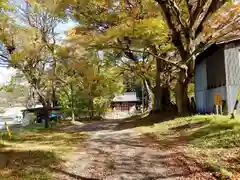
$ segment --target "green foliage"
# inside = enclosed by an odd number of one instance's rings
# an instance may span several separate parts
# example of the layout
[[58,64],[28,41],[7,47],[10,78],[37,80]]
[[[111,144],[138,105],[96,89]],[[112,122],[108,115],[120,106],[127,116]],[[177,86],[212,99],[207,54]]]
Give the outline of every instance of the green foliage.
[[[58,0],[60,12],[68,8],[70,17],[79,23],[79,26],[73,29],[69,36],[69,43],[73,45],[78,45],[103,51],[112,50],[120,57],[118,63],[126,70],[136,72],[136,76],[139,76],[145,80],[153,79],[148,74],[147,68],[142,68],[140,61],[145,58],[139,58],[139,53],[146,54],[159,62],[159,68],[151,68],[158,72],[158,81],[157,85],[172,86],[173,82],[172,80],[176,80],[175,86],[189,80],[194,74],[194,63],[196,56],[200,54],[203,47],[210,43],[214,43],[220,38],[222,34],[228,33],[233,29],[238,29],[236,24],[239,20],[238,14],[239,5],[226,4],[229,0],[211,1],[179,1],[173,0],[159,1],[155,0],[139,1],[132,0],[127,2],[116,3],[113,1],[99,1],[95,0],[91,1],[79,0],[81,1]],[[187,96],[178,91],[174,91],[179,99],[177,104],[179,110],[187,110],[186,105]],[[147,59],[143,64],[152,64],[157,61],[150,61]],[[130,60],[122,63],[124,57]],[[223,32],[224,27],[227,30]]]
[[[26,9],[20,9],[24,16],[23,21],[27,26],[18,27],[15,22],[7,15],[2,17],[2,25],[0,36],[7,48],[14,44],[15,50],[11,54],[11,65],[23,72],[31,85],[36,89],[44,104],[49,104],[50,99],[57,93],[63,107],[75,110],[103,112],[114,93],[123,91],[123,80],[121,75],[133,80],[137,85],[147,82],[151,91],[155,85],[166,86],[173,90],[172,86],[189,79],[194,71],[192,60],[194,61],[193,54],[200,49],[198,44],[210,42],[208,38],[212,39],[213,30],[222,29],[220,24],[225,23],[237,17],[239,6],[230,4],[222,5],[228,0],[222,0],[215,4],[211,1],[207,2],[197,1],[168,1],[164,2],[151,0],[139,1],[132,0],[127,3],[122,1],[118,3],[104,0],[70,0],[42,1],[30,0]],[[61,45],[57,44],[55,28],[61,22],[68,18],[78,23],[68,34],[66,43]],[[189,89],[189,94],[193,95],[193,85]],[[99,50],[103,53],[103,57],[98,57]],[[12,30],[10,34],[6,33],[8,29]],[[223,15],[227,12],[227,18]],[[156,68],[156,61],[159,65]],[[9,11],[6,6],[5,11]],[[206,7],[206,11],[201,10]],[[184,72],[183,76],[179,75]]]
[[25,85],[23,85],[18,82],[19,78],[15,76],[12,76],[11,81],[9,83],[0,86],[0,92],[5,92],[7,93],[5,97],[4,97],[7,102],[1,101],[1,105],[4,106],[8,106],[9,104],[13,105],[14,104],[19,104],[19,103],[24,106],[27,105],[29,96],[28,98],[29,91],[27,86]]
[[[69,58],[66,62],[58,64],[57,71],[58,78],[60,79],[59,88],[59,97],[61,105],[65,108],[68,115],[74,111],[76,115],[83,115],[88,116],[91,112],[95,115],[100,115],[104,113],[110,102],[115,93],[119,93],[123,91],[124,88],[122,83],[122,79],[119,68],[115,67],[108,61],[107,57],[100,58],[97,52],[90,52],[92,51],[81,54],[77,54]],[[72,49],[69,53],[75,52],[76,53],[79,49]],[[64,58],[67,55],[64,53]],[[66,50],[63,52],[67,52]]]
[[190,97],[194,97],[195,90],[194,87],[195,89],[194,83],[190,83],[188,86],[188,96]]

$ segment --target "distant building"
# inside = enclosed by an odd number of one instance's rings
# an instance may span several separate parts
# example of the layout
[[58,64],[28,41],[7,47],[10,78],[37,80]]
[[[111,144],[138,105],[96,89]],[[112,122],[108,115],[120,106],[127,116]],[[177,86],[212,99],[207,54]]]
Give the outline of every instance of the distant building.
[[[222,98],[223,102],[223,108],[225,113],[228,114],[233,111],[236,99],[240,90],[240,37],[233,37],[226,39],[222,40],[212,45],[207,49],[200,55],[198,57],[196,61],[195,74],[195,86],[196,106],[197,112],[202,113],[212,113],[215,111],[214,98],[216,94],[220,94]],[[239,105],[237,112],[240,112]]]
[[115,107],[115,110],[125,111],[129,111],[132,108],[136,108],[137,105],[141,104],[141,102],[139,98],[137,96],[136,92],[125,92],[125,93],[120,95],[116,95],[113,99],[111,104],[114,109]]

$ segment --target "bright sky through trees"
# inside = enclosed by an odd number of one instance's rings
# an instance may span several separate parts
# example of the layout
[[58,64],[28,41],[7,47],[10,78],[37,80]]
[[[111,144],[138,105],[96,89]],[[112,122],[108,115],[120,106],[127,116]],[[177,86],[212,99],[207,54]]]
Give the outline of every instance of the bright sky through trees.
[[[75,22],[71,21],[64,23],[60,23],[56,29],[59,36],[57,40],[60,42],[66,37],[65,32],[70,29],[73,28],[76,24]],[[9,82],[11,79],[11,77],[17,72],[12,68],[10,68],[0,67],[0,84],[4,84]],[[14,4],[19,5],[20,5],[24,6],[25,0],[11,0]]]

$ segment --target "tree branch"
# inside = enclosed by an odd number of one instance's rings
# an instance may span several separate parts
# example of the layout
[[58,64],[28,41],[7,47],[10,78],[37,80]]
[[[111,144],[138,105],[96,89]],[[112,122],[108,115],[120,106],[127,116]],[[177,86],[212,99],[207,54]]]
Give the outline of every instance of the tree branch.
[[186,5],[189,17],[189,20],[188,24],[190,24],[191,18],[191,11],[190,7],[189,0],[184,0]]
[[[181,61],[175,62],[174,62],[159,56],[154,54],[155,53],[153,53],[149,51],[145,51],[154,57],[160,59],[158,60],[162,60],[166,62],[175,66],[176,66],[181,69],[186,69],[182,67],[183,66],[181,66],[177,64]],[[118,47],[111,46],[107,48],[119,49],[124,51],[128,51],[142,53],[144,52],[139,50],[126,49],[119,47]]]
[[196,4],[197,2],[197,4],[194,9],[194,5],[192,5],[192,8],[190,12],[190,22],[189,26],[191,29],[196,20],[199,13],[202,8],[201,4],[203,4],[201,2],[203,1],[197,0]]
[[161,0],[155,0],[160,6],[162,10],[163,14],[164,17],[168,25],[170,32],[169,36],[170,35],[172,43],[173,43],[178,50],[180,55],[183,61],[184,60],[185,60],[187,56],[187,52],[185,51],[184,44],[181,39],[181,34],[180,30],[178,30],[176,26],[173,22],[172,16],[173,14],[171,6],[168,2]]
[[181,27],[181,28],[183,31],[186,37],[188,33],[187,31],[187,27],[185,23],[183,21],[181,17],[182,17],[180,8],[178,6],[176,3],[177,2],[173,0],[169,0],[170,4],[170,6],[171,6],[177,20]]
[[[129,38],[127,37],[125,37],[126,47],[127,48],[124,48],[122,43],[120,39],[118,38],[117,40],[119,44],[123,50],[123,52],[124,52],[127,57],[135,61],[138,61],[138,58],[134,55],[130,49],[130,45],[131,43]],[[126,50],[123,49],[128,49]]]
[[204,5],[199,13],[198,12],[197,18],[194,22],[192,28],[191,27],[192,31],[192,36],[195,37],[197,29],[199,28],[208,14],[209,9],[213,2],[213,0],[207,0],[207,1]]

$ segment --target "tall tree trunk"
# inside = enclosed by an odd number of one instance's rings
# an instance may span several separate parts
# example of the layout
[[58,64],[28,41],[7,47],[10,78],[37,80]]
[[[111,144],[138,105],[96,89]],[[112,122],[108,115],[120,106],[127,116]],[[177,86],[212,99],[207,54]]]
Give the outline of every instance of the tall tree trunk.
[[49,106],[45,106],[43,107],[44,113],[44,117],[45,123],[44,121],[45,128],[49,128],[49,123],[50,119],[49,114],[49,108],[50,110]]
[[71,93],[71,104],[72,118],[72,122],[75,122],[75,110],[74,103],[75,105],[74,101],[73,88],[72,82],[70,85]]
[[161,79],[162,63],[160,60],[156,60],[156,85],[154,89],[154,102],[153,111],[156,112],[160,112],[166,109],[168,110],[169,109],[171,104],[170,99],[170,89],[168,84],[163,84],[161,81]]
[[40,101],[43,107],[43,115],[45,122],[45,128],[49,128],[49,123],[50,119],[49,115],[49,111],[51,107],[51,105],[50,101],[45,99],[43,95],[42,95],[40,90],[37,88],[36,87],[38,86],[35,86],[35,90],[36,90],[39,97],[39,101]]
[[75,113],[73,109],[72,110],[72,121],[74,124],[75,120]]
[[53,58],[52,71],[52,107],[53,107],[57,106],[57,102],[56,91],[56,62],[57,64],[56,59],[53,52],[52,53]]
[[162,109],[162,88],[160,86],[156,86],[154,89],[154,100],[153,111],[156,112],[160,112]]
[[[192,78],[194,74],[195,62],[196,56],[193,56],[193,60],[189,63],[186,70],[182,70],[179,72],[177,82],[175,88],[175,95],[178,112],[181,115],[189,114],[191,110],[190,103],[188,96],[188,85]],[[193,47],[190,47],[194,50],[194,45],[192,45]]]
[[54,82],[53,81],[52,90],[52,107],[56,107],[57,105],[56,91],[56,87]]
[[151,111],[153,108],[153,93],[151,88],[150,81],[149,83],[146,79],[144,82],[147,92],[148,102],[148,111]]
[[89,100],[89,113],[90,119],[93,119],[94,115],[94,112],[93,101],[91,97]]
[[177,82],[175,89],[175,95],[176,101],[178,112],[179,114],[183,115],[188,114],[190,110],[189,111],[189,106],[188,89],[188,84],[187,82],[183,82],[179,81],[181,82]]
[[156,112],[161,112],[166,110],[170,110],[171,108],[170,90],[171,89],[167,86],[161,86],[159,87],[155,87],[154,92],[154,102],[153,111]]
[[161,83],[161,77],[160,79],[161,71],[161,61],[157,59],[156,60],[156,75],[155,79],[156,81],[156,85],[154,89],[154,101],[153,110],[154,112],[158,112],[161,111],[162,107],[161,105],[162,99]]
[[45,100],[41,100],[43,98],[40,98],[41,104],[42,102],[43,108],[43,115],[45,122],[44,120],[45,128],[49,128],[50,117],[49,116],[49,110],[51,109],[50,102],[46,102]]
[[171,103],[170,92],[170,88],[167,86],[163,86],[165,87],[161,87],[162,95],[162,103],[161,101],[163,108],[164,112],[165,110],[169,110],[171,107],[170,108]]

